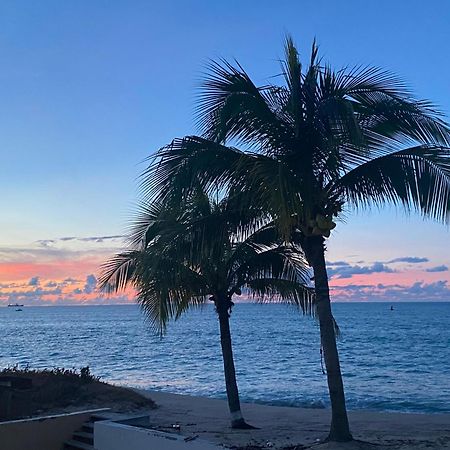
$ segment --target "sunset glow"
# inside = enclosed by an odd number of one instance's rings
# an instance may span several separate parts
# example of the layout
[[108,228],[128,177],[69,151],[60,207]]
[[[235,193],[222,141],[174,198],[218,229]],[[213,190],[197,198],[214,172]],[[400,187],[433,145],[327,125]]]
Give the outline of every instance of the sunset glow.
[[[70,240],[66,238],[34,243],[26,248],[21,248],[14,252],[8,252],[3,249],[0,253],[0,304],[51,305],[102,304],[112,304],[134,302],[133,290],[115,295],[106,295],[97,289],[97,279],[100,267],[110,256],[121,249],[123,244],[120,236],[109,236],[102,239],[74,238]],[[329,259],[328,264],[332,297],[334,301],[450,301],[449,287],[450,283],[450,273],[447,265],[434,263],[425,257],[399,257],[384,261],[364,261],[351,258],[347,261],[340,259]]]

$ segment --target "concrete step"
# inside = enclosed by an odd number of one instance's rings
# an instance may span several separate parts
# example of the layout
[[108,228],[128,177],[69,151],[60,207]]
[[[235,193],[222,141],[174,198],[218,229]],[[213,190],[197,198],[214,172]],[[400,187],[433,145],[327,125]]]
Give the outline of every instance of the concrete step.
[[74,440],[70,440],[65,442],[64,447],[65,450],[94,450],[94,449],[93,445]]
[[97,421],[104,420],[107,418],[99,415],[95,415],[90,418],[91,419],[83,424],[80,430],[74,432],[71,440],[66,441],[64,445],[64,450],[94,450],[93,444],[94,442],[94,423]]
[[95,414],[93,415],[92,415],[90,420],[93,422],[101,420],[106,420],[110,418],[109,416],[105,414],[106,415],[99,414]]
[[73,440],[79,441],[85,443],[92,445],[93,445],[93,441],[94,437],[92,432],[76,431],[73,435]]
[[94,427],[94,423],[92,422],[85,422],[82,426],[82,431],[89,433],[93,433]]

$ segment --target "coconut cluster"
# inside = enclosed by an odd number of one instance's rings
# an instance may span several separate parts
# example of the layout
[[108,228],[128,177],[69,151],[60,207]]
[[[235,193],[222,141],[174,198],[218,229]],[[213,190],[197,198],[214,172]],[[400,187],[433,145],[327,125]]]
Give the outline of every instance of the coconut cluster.
[[331,230],[336,227],[336,223],[332,220],[332,216],[325,216],[321,214],[317,214],[315,218],[308,221],[308,225],[311,235],[317,235],[315,236],[321,235],[328,238],[330,236]]

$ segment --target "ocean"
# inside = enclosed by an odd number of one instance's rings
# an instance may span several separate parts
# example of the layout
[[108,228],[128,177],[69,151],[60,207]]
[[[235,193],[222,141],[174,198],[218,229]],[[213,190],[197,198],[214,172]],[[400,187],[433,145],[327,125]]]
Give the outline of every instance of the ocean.
[[[131,386],[178,393],[221,398],[225,397],[217,319],[212,305],[191,311],[178,321],[169,323],[167,334],[163,338],[153,335],[137,305],[121,306],[47,307],[24,307],[21,312],[5,307],[0,309],[0,367],[17,364],[34,368],[55,367],[78,368],[87,366],[105,381]],[[342,333],[338,344],[349,409],[430,413],[450,412],[450,303],[395,303],[393,312],[387,303],[334,303],[333,309]],[[238,303],[233,310],[231,324],[238,383],[242,401],[269,404],[321,408],[329,406],[326,382],[321,366],[318,324],[314,319],[304,316],[291,306],[279,304],[258,304]]]

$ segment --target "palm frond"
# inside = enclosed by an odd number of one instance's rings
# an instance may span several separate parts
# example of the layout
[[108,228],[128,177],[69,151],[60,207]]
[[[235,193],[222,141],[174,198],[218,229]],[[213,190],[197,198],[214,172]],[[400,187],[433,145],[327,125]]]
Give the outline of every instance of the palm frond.
[[378,141],[382,143],[389,139],[395,140],[402,139],[411,139],[425,143],[448,145],[450,137],[448,125],[442,120],[442,114],[430,102],[415,99],[407,85],[399,78],[387,71],[382,70],[376,67],[367,66],[363,67],[358,66],[351,69],[344,69],[335,73],[330,70],[325,71],[323,78],[328,80],[322,86],[321,95],[322,99],[337,98],[351,100],[358,117],[362,130],[373,135],[378,135]]
[[162,229],[167,230],[174,225],[174,217],[176,212],[166,206],[161,202],[156,201],[152,202],[142,200],[138,205],[126,233],[128,244],[135,249],[144,248],[155,239],[158,237]]
[[144,312],[152,328],[161,335],[165,333],[168,321],[179,318],[187,309],[202,304],[207,301],[209,292],[206,282],[203,276],[173,257],[169,259],[158,257],[157,261],[153,256],[147,256],[142,264],[137,266],[135,282],[137,293],[136,299]]
[[175,257],[171,258],[167,257],[156,248],[149,248],[140,250],[121,253],[115,256],[102,266],[99,280],[101,289],[109,293],[120,291],[132,286],[136,291],[136,299],[143,310],[152,328],[161,335],[165,332],[167,323],[172,318],[177,318],[188,308],[205,302],[208,295],[208,289],[204,277],[200,274],[186,265]]
[[246,153],[239,160],[235,168],[230,184],[234,190],[240,192],[242,205],[251,205],[265,212],[277,221],[285,237],[291,232],[291,226],[289,222],[291,215],[302,210],[303,202],[302,194],[303,190],[302,178],[295,173],[290,165],[282,160],[275,159],[265,155]]
[[293,139],[293,133],[289,126],[279,118],[266,100],[265,92],[269,86],[256,87],[241,66],[236,67],[223,60],[219,62],[211,62],[209,66],[209,73],[205,79],[197,107],[198,125],[204,137],[216,142],[225,142],[225,140],[235,138],[240,142],[253,146],[263,147],[268,151],[277,152],[289,141]]
[[395,152],[372,160],[355,168],[342,177],[335,186],[336,191],[342,191],[347,201],[356,207],[374,203],[380,204],[388,202],[403,205],[407,210],[416,209],[420,211],[425,215],[439,220],[448,222],[450,215],[450,149],[441,147],[423,145]]
[[[288,99],[286,106],[292,119],[292,122],[294,126],[294,136],[298,139],[301,124],[303,120],[303,113],[302,102],[304,93],[302,83],[302,67],[297,50],[293,41],[292,37],[288,35],[285,40],[285,59],[282,63],[282,70],[287,87]],[[316,52],[315,44],[313,44],[313,53]]]
[[123,290],[132,283],[135,275],[136,261],[139,256],[139,251],[127,251],[116,255],[105,263],[100,268],[100,275],[98,279],[99,289],[107,293],[114,293]]
[[150,160],[150,164],[141,176],[141,195],[151,201],[155,199],[163,202],[172,197],[172,204],[182,201],[183,195],[199,187],[209,192],[214,189],[219,191],[228,182],[242,153],[237,149],[225,146],[197,136],[188,136],[180,139],[176,139],[170,144],[160,149]]
[[[300,306],[306,311],[311,311],[311,305],[307,305],[313,301],[312,290],[308,287],[310,280],[311,274],[299,248],[295,248],[291,245],[267,245],[256,244],[250,240],[236,247],[231,263],[229,274],[229,285],[240,287],[245,286],[249,287],[253,286],[252,282],[259,280],[282,280],[291,283],[291,286],[296,286],[295,292],[290,293],[290,301],[298,300]],[[273,283],[267,285],[267,290],[264,295],[270,297],[269,292],[272,292],[273,287]],[[277,292],[278,300],[283,300],[283,292]],[[260,289],[255,295],[261,294]],[[263,286],[260,282],[258,286]]]
[[333,82],[329,84],[329,89],[323,91],[323,97],[332,96],[338,96],[342,98],[352,98],[363,103],[375,93],[383,95],[389,98],[400,100],[412,98],[412,94],[406,83],[398,77],[388,71],[372,66],[363,66],[359,65],[351,68],[346,67],[335,72],[333,76]]
[[249,280],[246,285],[250,289],[253,296],[260,302],[275,302],[292,304],[301,309],[303,313],[314,317],[316,313],[315,308],[315,298],[313,289],[294,281],[276,278],[266,277]]
[[450,129],[434,106],[426,101],[390,98],[374,92],[363,101],[359,100],[353,104],[359,120],[361,128],[364,132],[373,150],[383,147],[387,144],[399,142],[418,142],[446,146],[450,146]]

